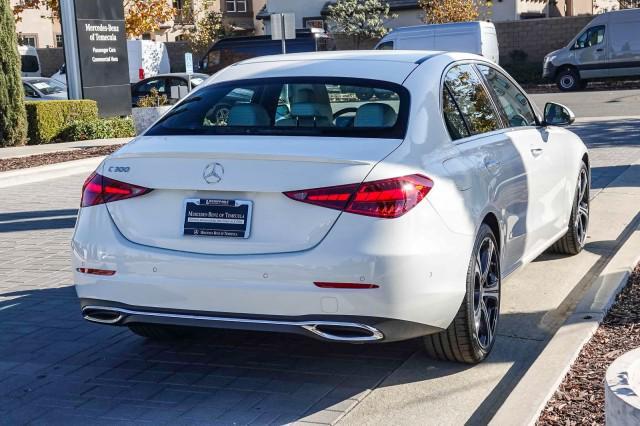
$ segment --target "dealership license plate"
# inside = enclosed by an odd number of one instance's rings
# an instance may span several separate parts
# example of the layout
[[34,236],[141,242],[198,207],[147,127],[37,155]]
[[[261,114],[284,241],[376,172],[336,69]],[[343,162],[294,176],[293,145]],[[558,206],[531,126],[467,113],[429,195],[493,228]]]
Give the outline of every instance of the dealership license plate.
[[186,199],[185,206],[184,235],[221,237],[242,238],[249,238],[252,209],[252,202],[244,200],[206,199]]

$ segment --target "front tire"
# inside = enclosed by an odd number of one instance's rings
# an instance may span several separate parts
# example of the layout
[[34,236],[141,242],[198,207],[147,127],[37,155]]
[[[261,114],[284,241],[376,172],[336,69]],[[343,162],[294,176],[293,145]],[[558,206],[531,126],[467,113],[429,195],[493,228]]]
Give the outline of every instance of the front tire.
[[573,204],[569,222],[569,228],[566,234],[551,247],[551,250],[557,253],[572,255],[576,255],[582,251],[584,247],[588,230],[590,202],[589,198],[590,186],[589,172],[586,164],[582,163],[578,179],[575,198]]
[[467,274],[467,290],[463,301],[451,325],[444,331],[437,334],[425,336],[424,341],[426,351],[430,357],[441,360],[475,364],[484,360],[490,352],[494,344],[499,317],[501,286],[501,276],[498,246],[494,233],[487,224],[482,224],[476,239]]
[[578,73],[578,72],[573,69],[566,69],[557,74],[556,80],[557,86],[561,91],[573,91],[577,90],[581,88],[582,82]]

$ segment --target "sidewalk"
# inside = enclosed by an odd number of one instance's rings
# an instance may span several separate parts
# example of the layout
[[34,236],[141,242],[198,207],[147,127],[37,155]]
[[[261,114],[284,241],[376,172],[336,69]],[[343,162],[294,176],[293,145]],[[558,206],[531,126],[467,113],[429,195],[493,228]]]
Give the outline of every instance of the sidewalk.
[[57,143],[38,145],[29,145],[25,146],[0,148],[0,160],[3,159],[15,158],[41,154],[45,154],[55,152],[60,152],[93,147],[128,143],[133,138],[115,138],[113,139],[103,139],[80,141],[75,142]]

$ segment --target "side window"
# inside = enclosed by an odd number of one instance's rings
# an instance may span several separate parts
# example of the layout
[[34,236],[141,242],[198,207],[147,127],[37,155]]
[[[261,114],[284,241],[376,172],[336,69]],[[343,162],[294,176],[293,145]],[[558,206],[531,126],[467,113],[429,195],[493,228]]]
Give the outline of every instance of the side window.
[[605,30],[605,26],[596,26],[588,29],[577,39],[573,49],[581,49],[594,46],[601,44],[604,40]]
[[443,90],[443,112],[447,128],[452,139],[455,140],[470,136],[469,132],[460,111],[457,106],[448,88],[445,86]]
[[136,89],[136,95],[143,96],[148,95],[153,87],[158,91],[160,95],[166,94],[165,81],[164,79],[154,79],[146,82],[146,83],[139,85]]
[[393,41],[388,41],[378,45],[376,48],[376,50],[393,50],[394,46]]
[[445,83],[468,125],[470,133],[474,135],[489,132],[501,128],[499,117],[491,101],[491,97],[483,85],[479,77],[476,73],[472,65],[467,64],[455,66],[448,71],[445,77]]
[[505,114],[510,127],[529,126],[536,126],[536,122],[535,115],[526,97],[508,78],[498,71],[486,65],[479,64],[477,67],[494,91]]

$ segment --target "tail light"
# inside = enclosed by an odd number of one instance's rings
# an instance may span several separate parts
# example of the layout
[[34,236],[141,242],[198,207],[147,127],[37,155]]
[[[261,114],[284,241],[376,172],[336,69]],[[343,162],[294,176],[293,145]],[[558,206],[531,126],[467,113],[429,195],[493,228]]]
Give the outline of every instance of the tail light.
[[338,186],[297,191],[284,192],[286,196],[294,200],[325,207],[362,215],[384,218],[397,218],[409,211],[424,199],[433,186],[433,181],[427,177],[417,174],[402,177]]
[[94,172],[88,177],[83,186],[83,190],[81,203],[81,207],[87,207],[130,198],[135,197],[149,193],[152,189],[147,188],[119,181],[103,176]]
[[143,68],[139,68],[139,79],[142,80],[145,78],[145,72]]

